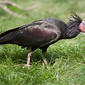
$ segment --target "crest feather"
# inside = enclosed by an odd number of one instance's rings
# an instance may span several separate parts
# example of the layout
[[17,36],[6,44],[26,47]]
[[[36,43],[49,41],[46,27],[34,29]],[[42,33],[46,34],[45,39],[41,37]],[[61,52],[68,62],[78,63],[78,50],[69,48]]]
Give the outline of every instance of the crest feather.
[[69,20],[70,24],[71,23],[75,22],[80,24],[82,21],[82,20],[75,12],[72,16],[71,14],[71,18]]

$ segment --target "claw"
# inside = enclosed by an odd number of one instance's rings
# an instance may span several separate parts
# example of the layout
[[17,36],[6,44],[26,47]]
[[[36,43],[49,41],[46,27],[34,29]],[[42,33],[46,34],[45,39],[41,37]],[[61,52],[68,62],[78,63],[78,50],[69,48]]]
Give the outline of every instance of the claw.
[[25,64],[23,67],[23,68],[28,67],[28,68],[32,65]]

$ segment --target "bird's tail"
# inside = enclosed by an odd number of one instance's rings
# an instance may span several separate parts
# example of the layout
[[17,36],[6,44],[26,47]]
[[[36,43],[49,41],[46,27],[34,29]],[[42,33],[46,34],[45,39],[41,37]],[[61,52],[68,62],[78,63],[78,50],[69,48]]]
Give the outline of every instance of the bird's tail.
[[13,39],[15,32],[17,29],[13,29],[9,30],[0,34],[0,45],[7,44],[11,43],[11,42]]

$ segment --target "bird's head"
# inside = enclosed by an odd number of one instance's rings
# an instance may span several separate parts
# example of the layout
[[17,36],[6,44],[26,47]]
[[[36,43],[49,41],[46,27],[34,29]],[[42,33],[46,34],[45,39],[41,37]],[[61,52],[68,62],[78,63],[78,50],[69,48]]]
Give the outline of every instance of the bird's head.
[[[70,17],[68,24],[66,25],[68,25],[68,29],[72,29],[74,26],[77,30],[78,28],[80,32],[84,32],[85,34],[85,21],[83,21],[75,12],[74,16],[73,14],[71,19]],[[75,27],[76,26],[78,27]]]
[[73,16],[70,18],[68,23],[67,24],[67,30],[65,34],[65,37],[68,38],[73,38],[77,36],[80,32],[85,32],[85,21],[83,21],[77,14],[73,14],[75,15],[71,15]]
[[80,31],[85,33],[85,21],[82,21],[79,26]]

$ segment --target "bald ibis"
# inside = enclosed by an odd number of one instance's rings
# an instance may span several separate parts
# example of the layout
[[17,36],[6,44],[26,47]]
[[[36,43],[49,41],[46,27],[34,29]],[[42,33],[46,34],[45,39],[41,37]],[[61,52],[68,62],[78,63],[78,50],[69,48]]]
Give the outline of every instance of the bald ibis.
[[[85,32],[85,22],[83,21],[82,20],[77,14],[76,14],[72,16],[72,19],[68,20],[70,21],[66,23],[58,19],[52,18],[40,19],[42,20],[35,21],[29,24],[19,27],[12,29],[0,34],[0,45],[9,44],[16,44],[23,47],[27,48],[31,48],[31,50],[28,54],[27,59],[27,66],[31,65],[30,64],[30,57],[33,51],[37,49],[38,48],[42,49],[42,52],[45,57],[45,55],[46,51],[49,45],[50,45],[58,41],[58,40],[65,39],[70,39],[75,37],[81,32]],[[45,65],[46,65],[47,68],[47,62],[45,58],[43,60]]]

